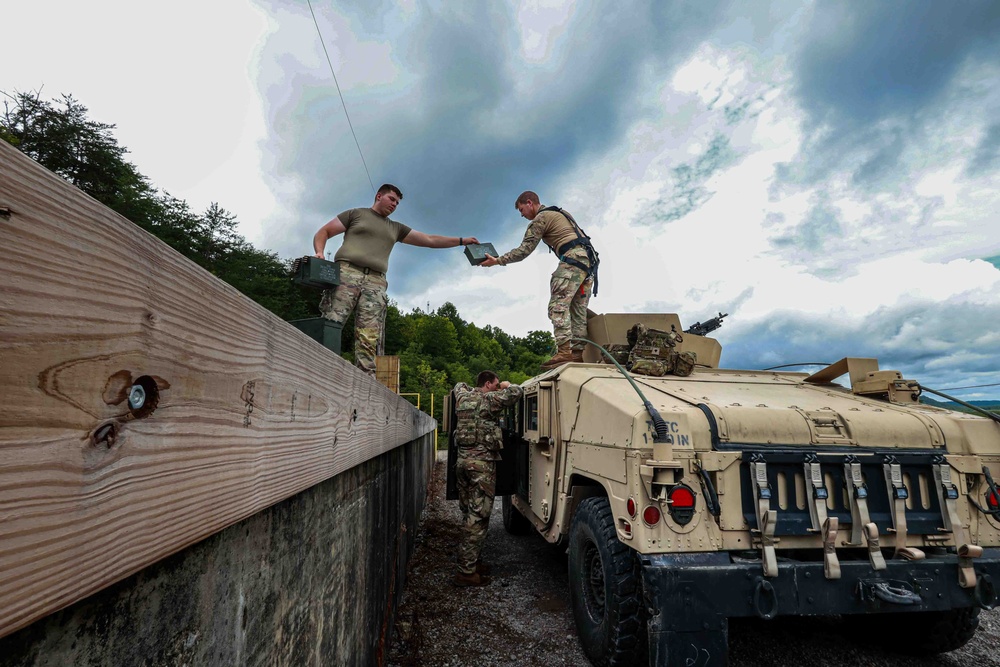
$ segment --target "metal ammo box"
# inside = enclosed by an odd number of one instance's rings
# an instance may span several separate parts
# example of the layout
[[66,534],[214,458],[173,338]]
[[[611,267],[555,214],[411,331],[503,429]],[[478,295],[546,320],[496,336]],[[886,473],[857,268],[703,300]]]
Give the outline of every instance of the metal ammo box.
[[472,244],[465,246],[464,253],[472,265],[478,265],[485,261],[487,253],[493,257],[497,257],[498,255],[494,247],[491,243],[485,243],[483,244]]
[[323,317],[288,321],[289,323],[324,346],[337,354],[341,354],[341,346],[342,324],[334,322]]
[[335,263],[313,256],[305,256],[294,260],[292,267],[292,281],[304,286],[327,289],[335,287],[340,284],[339,275],[339,266]]

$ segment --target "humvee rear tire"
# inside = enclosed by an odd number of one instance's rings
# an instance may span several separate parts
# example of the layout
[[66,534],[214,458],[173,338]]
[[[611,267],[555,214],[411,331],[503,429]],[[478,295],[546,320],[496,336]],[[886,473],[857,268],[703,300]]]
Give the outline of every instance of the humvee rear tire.
[[859,615],[851,619],[859,628],[863,627],[866,638],[871,642],[881,644],[894,651],[911,655],[933,655],[958,649],[970,641],[978,630],[980,610],[977,606],[944,611]]
[[646,614],[643,601],[641,571],[637,554],[618,539],[608,500],[602,496],[583,499],[575,513],[569,537],[569,572],[571,600],[578,635],[585,654],[596,667],[648,664]]
[[501,502],[503,524],[506,531],[512,535],[524,535],[529,533],[532,527],[530,521],[525,517],[521,513],[513,504],[511,496],[503,496]]

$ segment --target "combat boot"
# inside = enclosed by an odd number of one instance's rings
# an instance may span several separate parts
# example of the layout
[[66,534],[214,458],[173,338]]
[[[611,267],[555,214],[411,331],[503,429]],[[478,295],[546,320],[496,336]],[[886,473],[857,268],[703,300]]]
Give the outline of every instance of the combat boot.
[[[541,364],[541,368],[548,370],[563,364],[568,363],[574,360],[574,354],[570,347],[570,342],[559,344],[556,354],[547,361]],[[582,359],[582,352],[581,354],[581,361]]]
[[572,353],[571,362],[576,363],[583,363],[583,350],[572,349]]
[[476,587],[488,585],[491,582],[489,578],[478,573],[466,574],[460,572],[455,575],[453,582],[453,585],[457,587]]

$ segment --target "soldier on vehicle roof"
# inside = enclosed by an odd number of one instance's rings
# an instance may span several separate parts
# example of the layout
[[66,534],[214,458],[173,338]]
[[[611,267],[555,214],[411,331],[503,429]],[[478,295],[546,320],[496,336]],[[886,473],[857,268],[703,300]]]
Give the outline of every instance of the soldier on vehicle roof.
[[339,264],[340,284],[333,290],[325,290],[319,309],[324,317],[342,325],[356,308],[355,333],[355,364],[373,377],[376,371],[375,358],[383,333],[388,302],[386,274],[390,254],[396,242],[427,248],[449,248],[478,243],[476,237],[455,237],[425,234],[389,218],[402,199],[401,190],[392,184],[384,184],[379,188],[372,207],[350,209],[341,213],[321,227],[313,237],[314,255],[324,259],[324,249],[329,238],[344,233],[344,240],[334,259]]
[[517,402],[523,395],[522,387],[501,380],[494,372],[486,370],[479,373],[475,389],[459,382],[454,389],[456,417],[455,442],[458,448],[458,456],[455,469],[460,508],[463,516],[463,531],[457,558],[458,571],[453,582],[457,586],[481,586],[489,583],[488,568],[481,562],[481,552],[487,533],[495,495],[496,465],[503,442],[498,419],[505,408]]
[[502,266],[523,260],[533,252],[540,242],[544,242],[558,257],[559,263],[551,278],[548,316],[552,322],[557,350],[554,356],[541,365],[545,370],[569,362],[581,362],[585,343],[571,339],[587,337],[587,311],[590,298],[597,290],[598,254],[587,236],[568,212],[555,206],[542,206],[538,194],[527,190],[516,199],[515,206],[522,216],[531,221],[520,246],[499,257],[488,256],[479,266],[488,267],[498,265]]

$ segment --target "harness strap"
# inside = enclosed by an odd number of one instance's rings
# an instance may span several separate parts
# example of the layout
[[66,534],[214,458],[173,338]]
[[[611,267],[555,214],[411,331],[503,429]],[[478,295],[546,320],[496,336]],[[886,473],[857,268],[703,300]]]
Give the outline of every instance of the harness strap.
[[761,542],[764,577],[778,577],[778,568],[774,544],[775,543],[774,534],[777,521],[777,510],[770,510],[771,490],[767,479],[766,462],[762,461],[750,462],[751,475],[757,500],[758,531]]
[[868,491],[861,472],[861,464],[856,461],[849,461],[844,464],[845,481],[849,491],[853,488],[853,493],[849,494],[850,498],[852,518],[852,534],[850,544],[854,546],[867,545],[870,563],[875,571],[886,569],[886,564],[880,550],[878,527],[871,521],[867,503]]
[[891,513],[893,527],[889,532],[895,532],[895,550],[894,557],[909,560],[921,560],[925,558],[924,552],[917,548],[912,548],[907,546],[906,500],[908,499],[908,491],[902,479],[901,466],[892,459],[883,466],[889,497],[892,504]]
[[839,518],[827,516],[827,501],[829,494],[824,481],[821,465],[813,454],[804,464],[805,479],[807,487],[811,490],[809,507],[812,524],[811,530],[821,534],[823,541],[824,565],[824,574],[827,579],[839,579],[841,575],[841,570],[836,551],[836,544],[839,528]]
[[812,530],[816,532],[823,532],[823,527],[827,519],[827,501],[829,494],[824,482],[821,465],[818,461],[806,461],[804,465],[805,478],[807,486],[811,489],[811,497],[809,507],[812,524]]
[[[587,278],[594,277],[594,296],[598,294],[599,281],[598,277],[599,255],[593,246],[590,237],[584,233],[571,214],[557,206],[547,206],[538,211],[553,211],[561,214],[569,221],[577,237],[556,249],[546,244],[551,252],[557,254],[559,260],[587,272]],[[586,266],[581,262],[572,258],[566,258],[565,253],[578,246],[583,246],[586,250],[590,266]]]
[[958,488],[952,481],[950,465],[946,461],[932,466],[944,523],[944,530],[953,534],[959,558],[959,583],[962,588],[974,588],[976,584],[976,576],[972,560],[982,555],[982,547],[970,543],[967,539],[966,533],[958,512],[957,503],[959,496]]
[[839,524],[839,519],[836,517],[829,517],[824,521],[822,530],[823,540],[824,566],[824,574],[826,579],[839,579],[841,576],[841,570],[838,558],[836,552],[836,541],[838,536]]

